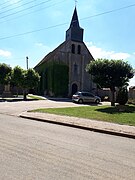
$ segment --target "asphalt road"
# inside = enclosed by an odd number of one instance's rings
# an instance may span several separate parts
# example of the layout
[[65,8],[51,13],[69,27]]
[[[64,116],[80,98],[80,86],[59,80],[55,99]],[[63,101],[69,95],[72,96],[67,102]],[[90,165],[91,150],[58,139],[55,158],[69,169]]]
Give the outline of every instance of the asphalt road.
[[[73,103],[73,102],[63,100],[63,101],[48,100],[48,99],[46,100],[29,101],[7,102],[0,102],[0,114],[14,115],[17,116],[23,112],[30,110],[36,109],[39,108],[48,108],[65,107],[70,107],[83,106],[87,106],[85,103],[85,105]],[[107,102],[102,102],[101,106],[103,104],[111,104]]]
[[35,101],[26,101],[10,102],[0,102],[0,114],[14,115],[17,116],[21,113],[26,111],[35,109],[40,108],[46,108],[63,107],[70,107],[79,106],[81,105],[77,104],[71,102],[61,101],[45,100],[39,100]]
[[135,140],[131,139],[95,133],[93,132],[77,129],[51,124],[23,119],[17,117],[5,115],[0,114],[0,180],[86,180],[84,179],[93,180],[97,179],[104,180],[135,180]]

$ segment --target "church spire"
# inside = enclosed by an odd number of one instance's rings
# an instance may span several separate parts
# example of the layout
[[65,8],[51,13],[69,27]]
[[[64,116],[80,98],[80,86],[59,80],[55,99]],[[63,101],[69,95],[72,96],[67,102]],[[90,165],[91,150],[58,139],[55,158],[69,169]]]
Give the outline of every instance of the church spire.
[[80,27],[78,18],[76,6],[74,10],[74,11],[70,25],[69,29],[66,31],[66,40],[70,40],[75,41],[83,42],[83,29]]
[[78,27],[79,29],[80,25],[79,27],[79,22],[77,13],[76,6],[75,8],[71,22],[70,27],[70,28],[74,27]]

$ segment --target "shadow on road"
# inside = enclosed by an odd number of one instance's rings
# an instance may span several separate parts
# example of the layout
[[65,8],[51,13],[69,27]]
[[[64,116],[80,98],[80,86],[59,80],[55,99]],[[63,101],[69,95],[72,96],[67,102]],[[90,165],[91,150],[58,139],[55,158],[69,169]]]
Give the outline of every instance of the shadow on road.
[[45,98],[52,101],[61,102],[72,102],[72,99],[70,98],[55,98],[51,97],[47,97]]
[[12,99],[8,99],[2,98],[4,99],[0,99],[0,102],[13,102],[26,101],[37,101],[37,99],[26,99],[26,100],[19,98],[21,99],[16,98]]

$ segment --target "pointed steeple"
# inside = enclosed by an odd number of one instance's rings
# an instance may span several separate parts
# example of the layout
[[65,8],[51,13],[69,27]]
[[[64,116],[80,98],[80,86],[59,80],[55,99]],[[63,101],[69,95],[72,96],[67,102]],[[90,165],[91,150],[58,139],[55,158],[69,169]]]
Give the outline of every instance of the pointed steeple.
[[83,29],[80,27],[78,18],[76,6],[74,10],[74,11],[70,25],[69,29],[66,31],[66,41],[69,40],[83,42]]
[[74,27],[78,27],[79,29],[80,25],[79,27],[79,22],[77,13],[76,6],[75,8],[71,22],[70,27],[70,28]]

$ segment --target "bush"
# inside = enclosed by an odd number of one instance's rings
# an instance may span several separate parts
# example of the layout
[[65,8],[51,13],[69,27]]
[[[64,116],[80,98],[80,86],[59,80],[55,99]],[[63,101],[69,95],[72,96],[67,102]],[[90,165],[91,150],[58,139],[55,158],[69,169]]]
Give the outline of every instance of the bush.
[[128,99],[128,94],[127,87],[123,87],[119,89],[117,97],[117,103],[119,103],[121,105],[125,105],[127,103]]

